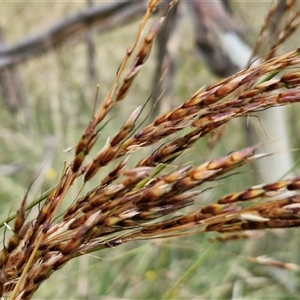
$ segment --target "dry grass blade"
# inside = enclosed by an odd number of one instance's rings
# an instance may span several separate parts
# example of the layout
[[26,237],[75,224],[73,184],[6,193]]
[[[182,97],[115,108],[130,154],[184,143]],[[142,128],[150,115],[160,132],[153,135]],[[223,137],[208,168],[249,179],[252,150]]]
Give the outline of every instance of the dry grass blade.
[[259,257],[246,257],[246,259],[250,262],[257,264],[267,265],[267,266],[279,268],[284,269],[289,271],[300,272],[300,266],[296,264],[291,263],[287,263],[272,259],[265,256],[261,256]]
[[[259,54],[259,51],[263,51],[268,54],[264,56],[264,59],[267,60],[274,57],[277,49],[281,45],[291,36],[298,27],[299,23],[299,9],[296,8],[297,1],[294,0],[288,1],[273,1],[273,2],[265,19],[253,50],[253,57]],[[269,41],[266,45],[262,46],[265,41]]]

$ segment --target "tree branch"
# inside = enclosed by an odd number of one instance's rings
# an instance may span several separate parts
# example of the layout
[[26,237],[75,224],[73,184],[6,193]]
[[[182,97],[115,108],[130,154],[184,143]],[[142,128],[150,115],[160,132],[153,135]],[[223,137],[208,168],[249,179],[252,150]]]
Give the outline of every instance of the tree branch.
[[131,22],[141,14],[145,9],[145,1],[124,0],[123,2],[111,3],[104,5],[91,7],[79,13],[72,15],[57,23],[47,30],[34,36],[28,37],[12,45],[0,45],[0,70],[26,60],[34,56],[40,55],[61,45],[72,39],[81,37],[92,27],[101,32],[107,31],[129,22]]

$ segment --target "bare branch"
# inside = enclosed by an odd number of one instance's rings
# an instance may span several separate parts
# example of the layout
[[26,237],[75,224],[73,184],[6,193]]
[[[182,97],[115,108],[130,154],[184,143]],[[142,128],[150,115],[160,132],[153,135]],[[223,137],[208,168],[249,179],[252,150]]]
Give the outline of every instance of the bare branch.
[[0,45],[0,70],[4,68],[18,63],[51,50],[59,46],[72,39],[82,37],[89,29],[94,28],[101,32],[107,31],[132,21],[145,11],[145,1],[139,1],[127,0],[125,1],[90,7],[83,11],[68,17],[54,25],[46,31],[36,34],[35,36],[27,37],[20,41],[12,45]]

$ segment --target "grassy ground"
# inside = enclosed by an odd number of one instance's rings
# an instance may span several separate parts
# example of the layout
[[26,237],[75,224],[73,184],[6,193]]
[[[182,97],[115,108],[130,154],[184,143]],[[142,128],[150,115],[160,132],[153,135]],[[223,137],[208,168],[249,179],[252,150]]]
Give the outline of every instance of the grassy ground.
[[[293,299],[297,293],[300,279],[298,275],[286,273],[280,270],[254,266],[245,260],[245,256],[254,253],[258,255],[268,254],[270,250],[276,250],[273,255],[278,259],[300,263],[297,253],[300,241],[297,237],[297,230],[291,230],[287,233],[280,231],[269,233],[260,241],[265,244],[265,253],[255,253],[255,243],[240,241],[225,243],[211,243],[208,239],[216,234],[183,238],[130,243],[116,249],[112,248],[77,259],[68,265],[43,284],[34,299],[110,299]],[[25,88],[27,102],[25,108],[16,115],[10,115],[1,100],[0,107],[0,164],[7,164],[18,161],[22,166],[21,170],[12,176],[1,177],[0,184],[1,213],[2,218],[17,206],[29,184],[41,173],[40,179],[36,180],[31,191],[31,197],[35,197],[48,188],[55,184],[63,169],[62,160],[70,161],[73,154],[62,150],[75,145],[91,116],[94,102],[95,84],[88,81],[86,69],[86,46],[84,42],[77,41],[55,51],[20,65],[19,69]],[[0,3],[3,14],[2,28],[9,43],[48,26],[62,17],[83,8],[85,4],[78,2],[45,2],[39,3]],[[100,87],[100,101],[104,97],[127,47],[131,44],[138,23],[133,23],[108,34],[94,35],[97,48],[97,70]],[[187,20],[183,20],[181,34],[184,41],[178,50],[178,72],[174,89],[174,105],[186,99],[202,85],[211,83],[214,79],[194,55],[191,34]],[[112,112],[113,119],[107,126],[98,143],[103,144],[106,138],[116,131],[135,106],[145,103],[152,90],[152,76],[155,60],[151,58],[134,87],[127,102]],[[227,153],[244,144],[243,132],[237,132],[228,145],[226,137],[215,151],[210,152],[206,147],[206,141],[197,144],[196,148],[180,158],[183,162],[196,160],[201,163],[205,159],[215,157],[218,152]],[[239,189],[253,183],[251,167],[242,169],[240,175],[212,184],[215,188],[202,196],[201,200],[204,204],[221,194]],[[245,3],[244,7],[235,3],[234,7],[240,18],[251,24],[261,22],[261,14],[266,8],[267,4],[255,4]],[[278,245],[268,245],[267,235],[278,235]],[[237,123],[231,122],[226,130],[227,134],[235,130]],[[251,8],[251,13],[256,19],[246,20],[247,13]],[[105,167],[103,172],[97,175],[96,182],[106,171]],[[252,28],[251,34],[255,36],[256,28]],[[133,163],[139,159],[135,156],[131,158]],[[17,15],[18,22],[10,22]],[[46,157],[47,149],[53,151]],[[77,194],[74,186],[74,193],[69,200]]]

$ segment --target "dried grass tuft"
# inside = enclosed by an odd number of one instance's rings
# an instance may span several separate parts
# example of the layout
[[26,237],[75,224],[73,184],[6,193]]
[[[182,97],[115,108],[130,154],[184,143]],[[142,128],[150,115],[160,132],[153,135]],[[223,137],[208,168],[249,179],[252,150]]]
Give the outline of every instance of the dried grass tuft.
[[[114,134],[90,161],[86,163],[87,157],[101,133],[102,125],[111,109],[129,93],[132,83],[147,60],[154,39],[168,12],[177,1],[170,1],[167,11],[156,20],[141,43],[130,67],[125,66],[139,43],[145,26],[159,1],[151,0],[132,46],[127,52],[110,90],[102,104],[91,120],[76,147],[73,161],[66,168],[58,184],[28,207],[25,195],[18,212],[1,224],[7,226],[12,233],[6,240],[0,255],[1,274],[0,294],[11,299],[30,299],[43,281],[73,258],[101,249],[118,246],[134,240],[197,234],[210,231],[234,233],[223,240],[253,237],[247,231],[300,226],[300,177],[251,187],[225,196],[205,206],[198,204],[198,209],[178,215],[173,213],[198,201],[206,183],[218,180],[233,170],[258,159],[262,159],[268,154],[258,153],[259,145],[245,148],[197,165],[171,167],[171,163],[200,139],[235,118],[265,109],[300,102],[300,74],[297,70],[300,63],[300,49],[272,58],[257,66],[251,67],[208,87],[199,89],[193,96],[178,107],[157,117],[152,123],[140,129],[136,130],[143,107],[137,107],[130,115],[119,131]],[[87,183],[103,167],[114,161],[118,162],[96,187],[77,199],[57,218],[57,212],[74,182],[82,175]],[[162,145],[149,155],[137,162],[132,169],[127,164],[128,155],[158,142]],[[299,267],[262,258],[248,258],[251,262],[273,265],[299,271]],[[28,219],[28,210],[40,202],[37,214],[33,219]],[[295,26],[294,20],[290,27],[285,28],[284,37],[290,34]],[[281,37],[274,45],[274,48],[285,39]],[[127,72],[119,86],[119,82],[126,68]],[[271,79],[284,70],[284,75]],[[287,195],[285,191],[293,191],[293,195]]]

